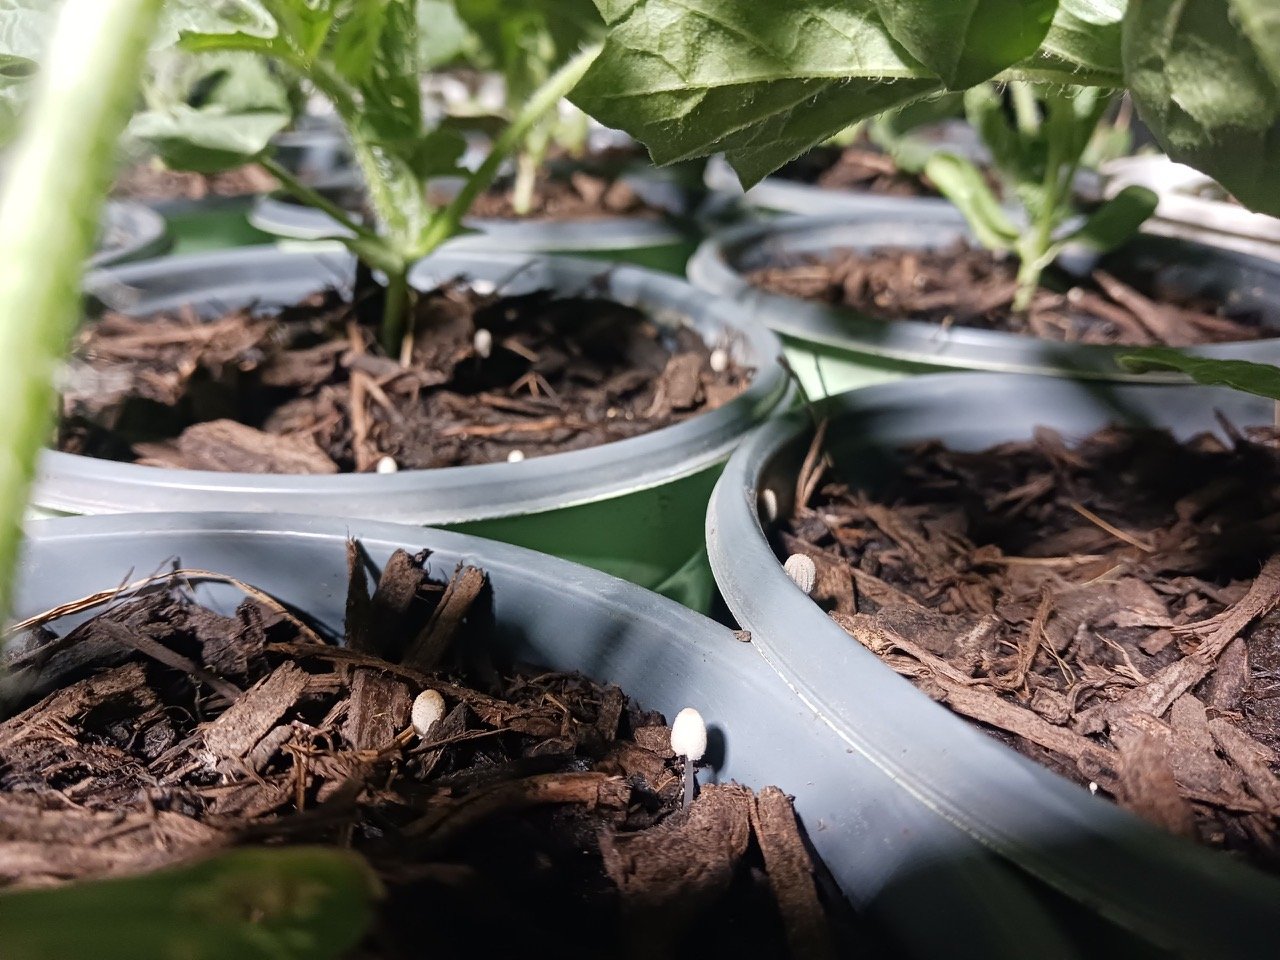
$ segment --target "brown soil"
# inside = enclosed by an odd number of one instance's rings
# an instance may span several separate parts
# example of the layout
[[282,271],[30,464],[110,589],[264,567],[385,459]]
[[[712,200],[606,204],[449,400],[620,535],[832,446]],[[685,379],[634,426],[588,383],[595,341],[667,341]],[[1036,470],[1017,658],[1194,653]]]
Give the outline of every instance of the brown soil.
[[1271,869],[1280,868],[1280,503],[1280,431],[1241,435],[1228,445],[1207,434],[1181,446],[1163,432],[1108,428],[1073,446],[1043,427],[1032,442],[1008,443],[981,453],[956,453],[933,441],[902,452],[901,472],[877,493],[822,479],[821,432],[798,484],[798,510],[780,535],[784,551],[808,554],[819,568],[813,596],[847,632],[931,696],[1031,758],[1111,798],[1169,831],[1244,854]]
[[938,196],[938,192],[928,178],[901,170],[890,156],[875,147],[863,143],[846,147],[818,147],[785,165],[774,175],[783,179],[797,181],[829,189],[850,190],[888,196],[909,197]]
[[[514,297],[484,296],[458,281],[423,295],[417,301],[411,357],[403,364],[381,353],[372,329],[356,317],[377,309],[375,299],[354,306],[334,291],[319,293],[277,314],[238,309],[203,323],[190,311],[137,319],[110,312],[82,332],[76,346],[58,441],[62,451],[170,467],[257,473],[326,473],[374,470],[382,457],[392,457],[400,469],[425,469],[539,456],[598,445],[669,426],[728,403],[748,387],[752,372],[732,362],[719,371],[712,369],[711,350],[693,329],[660,327],[638,310],[607,300],[537,292]],[[477,330],[489,332],[489,356],[477,350]]]
[[[352,542],[345,647],[331,646],[269,597],[240,583],[248,597],[230,617],[197,604],[189,584],[220,577],[182,570],[108,597],[109,608],[59,638],[47,625],[66,608],[37,619],[31,645],[9,663],[14,688],[35,690],[0,729],[0,888],[18,888],[145,872],[236,845],[335,844],[362,854],[387,888],[370,936],[354,957],[418,957],[425,942],[432,956],[658,956],[679,954],[683,938],[713,930],[718,955],[832,957],[831,925],[811,860],[788,798],[777,787],[705,786],[690,809],[683,809],[682,761],[670,751],[670,730],[661,714],[643,710],[618,690],[573,674],[512,670],[474,661],[491,599],[483,571],[461,566],[444,585],[423,570],[426,555],[395,554],[370,594],[362,551]],[[411,703],[425,689],[441,694],[446,713],[421,736],[410,725]],[[474,664],[465,675],[455,671],[456,651]],[[69,606],[74,613],[103,602],[102,596]]]
[[527,214],[518,214],[513,206],[510,187],[501,184],[479,197],[470,211],[471,217],[501,219],[531,219],[557,221],[586,220],[625,217],[655,219],[662,217],[662,212],[650,206],[623,180],[578,171],[563,177],[542,177],[535,186],[533,205]]
[[753,285],[771,292],[851,308],[870,317],[886,321],[907,319],[1006,332],[1071,343],[1175,346],[1247,340],[1280,335],[1280,331],[1262,326],[1256,316],[1228,316],[1225,305],[1186,298],[1176,291],[1140,290],[1138,286],[1152,286],[1137,278],[1133,286],[1100,269],[1075,281],[1049,273],[1025,314],[1013,311],[1017,267],[1014,261],[960,242],[937,252],[886,247],[865,253],[843,250],[824,258],[804,257],[751,271],[746,278]]
[[277,180],[259,166],[247,166],[212,175],[171,170],[153,161],[142,161],[123,170],[118,176],[111,195],[118,198],[155,202],[181,200],[197,201],[212,198],[233,198],[270,192],[278,187]]

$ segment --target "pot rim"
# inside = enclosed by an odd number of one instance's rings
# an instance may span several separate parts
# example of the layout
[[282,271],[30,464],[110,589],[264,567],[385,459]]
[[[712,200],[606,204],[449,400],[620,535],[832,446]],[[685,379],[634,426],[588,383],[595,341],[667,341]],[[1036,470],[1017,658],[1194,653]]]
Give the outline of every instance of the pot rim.
[[[757,370],[746,392],[721,407],[658,430],[606,444],[522,461],[403,471],[394,474],[264,475],[159,468],[46,450],[41,456],[33,504],[46,511],[99,513],[217,509],[369,516],[418,524],[446,524],[524,515],[604,500],[664,485],[723,462],[745,433],[787,397],[792,387],[779,361],[782,345],[764,326],[740,319],[733,307],[669,274],[591,260],[490,251],[444,250],[416,265],[410,278],[419,288],[464,274],[498,283],[515,282],[537,270],[556,284],[583,291],[603,279],[611,297],[650,309],[655,319],[672,315],[698,323],[705,337],[723,330],[728,348]],[[138,312],[165,308],[178,299],[223,304],[256,299],[235,277],[246,268],[271,271],[272,279],[292,286],[278,290],[294,297],[349,275],[355,258],[344,252],[249,247],[174,257],[94,273],[86,284],[120,291],[192,275],[198,285],[191,295],[160,290]]]
[[[687,243],[691,235],[667,218],[617,217],[585,220],[513,220],[471,217],[464,218],[463,225],[476,233],[463,235],[448,241],[448,249],[492,249],[498,243],[503,250],[521,252],[589,253],[593,251],[641,249]],[[255,197],[248,214],[250,224],[263,232],[294,240],[326,240],[349,235],[349,231],[323,212],[291,200],[282,190]],[[352,167],[313,185],[320,188],[353,188],[361,183],[360,172]],[[639,173],[631,173],[619,178],[636,184],[651,185],[660,181]]]
[[[973,236],[958,211],[920,213],[919,208],[888,215],[879,203],[866,207],[859,215],[791,216],[737,226],[705,239],[688,262],[688,277],[696,286],[733,300],[750,315],[785,337],[859,354],[938,367],[999,373],[1048,374],[1144,383],[1191,383],[1184,374],[1160,372],[1136,374],[1121,370],[1115,359],[1136,347],[1055,342],[1018,334],[958,326],[945,330],[935,323],[909,319],[880,321],[843,308],[772,293],[752,287],[734,265],[738,257],[758,248],[827,233],[865,238],[875,229],[926,229],[932,238]],[[1280,263],[1192,241],[1141,235],[1133,241],[1137,249],[1175,250],[1184,247],[1198,263],[1238,263],[1280,284]],[[1259,340],[1209,344],[1180,348],[1184,353],[1210,358],[1280,363],[1280,337]]]
[[[1034,875],[1124,927],[1176,952],[1192,956],[1249,956],[1247,929],[1280,932],[1280,879],[1166,833],[1019,754],[925,695],[846,633],[790,581],[768,540],[761,480],[774,458],[812,432],[814,419],[805,410],[770,419],[733,454],[713,492],[707,514],[708,559],[727,606],[771,664],[806,703],[837,727],[856,751],[882,769],[910,795]],[[868,438],[896,416],[906,423],[887,441],[896,446],[931,433],[929,424],[941,409],[952,422],[978,424],[982,434],[1006,431],[1001,418],[1050,423],[1074,396],[1113,413],[1096,385],[1050,377],[972,373],[929,375],[855,390],[819,401],[815,413],[846,421]],[[1200,400],[1210,426],[1215,407],[1271,422],[1271,403],[1220,389],[1158,385],[1113,385],[1110,389],[1155,419]],[[774,491],[775,510],[786,501]]]
[[117,230],[122,231],[126,239],[122,244],[97,250],[86,263],[86,269],[97,269],[158,256],[167,252],[172,242],[165,219],[155,210],[141,202],[129,200],[108,200],[103,209],[103,226],[105,231]]
[[1130,185],[1146,187],[1158,195],[1158,204],[1155,216],[1160,220],[1192,228],[1210,238],[1217,234],[1246,238],[1270,244],[1280,243],[1280,219],[1222,201],[1188,194],[1184,189],[1213,185],[1215,181],[1191,167],[1178,163],[1164,155],[1139,155],[1114,161],[1105,168],[1106,183],[1105,195],[1108,199]]

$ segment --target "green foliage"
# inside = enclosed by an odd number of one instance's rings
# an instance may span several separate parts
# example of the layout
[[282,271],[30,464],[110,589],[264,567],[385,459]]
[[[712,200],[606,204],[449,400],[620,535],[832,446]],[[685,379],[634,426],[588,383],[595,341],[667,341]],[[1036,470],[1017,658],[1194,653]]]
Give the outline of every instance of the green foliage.
[[[1214,176],[1250,208],[1280,214],[1280,192],[1273,189],[1280,152],[1280,6],[1273,0],[792,0],[761,4],[725,0],[595,0],[609,27],[603,54],[573,98],[588,112],[644,141],[660,164],[723,151],[748,187],[794,157],[862,119],[949,88],[962,88],[987,78],[1132,91],[1143,115],[1168,153]],[[1039,201],[1022,198],[1027,207],[1054,199],[1047,188]]]
[[151,75],[143,87],[146,108],[133,117],[127,135],[146,142],[171,168],[213,172],[242,164],[264,152],[271,138],[293,121],[295,112],[289,84],[269,62],[252,54],[238,52],[192,55],[177,51],[166,51],[153,57]]
[[1008,215],[986,181],[982,171],[969,160],[946,152],[940,152],[929,158],[923,170],[944,195],[948,197],[965,215],[980,242],[989,249],[1004,250],[1013,248],[1019,236],[1019,230]]
[[949,89],[962,90],[989,79],[1009,66],[1034,54],[1045,38],[1058,5],[1058,0],[956,0],[941,4],[933,0],[876,0],[876,6],[889,31],[924,67],[940,77]]
[[140,876],[0,895],[0,940],[6,960],[137,960],[141,958],[180,958],[194,960],[320,960],[342,956],[360,942],[372,919],[372,901],[379,893],[379,883],[361,858],[346,851],[300,848],[286,849],[241,849],[189,866]]
[[[92,250],[99,228],[99,212],[109,181],[115,145],[133,104],[141,64],[161,0],[66,0],[36,78],[29,122],[10,159],[0,202],[0,339],[0,432],[6,446],[0,461],[0,614],[7,612],[29,488],[38,453],[47,439],[55,403],[51,374],[61,360],[81,314],[81,267]],[[0,954],[8,947],[0,937]]]
[[1130,372],[1141,373],[1157,370],[1171,370],[1184,373],[1200,384],[1226,387],[1274,400],[1280,401],[1280,368],[1272,365],[1241,360],[1219,360],[1187,355],[1165,346],[1140,349],[1119,358],[1120,365]]
[[1280,192],[1275,189],[1280,161],[1280,8],[1271,0],[1131,0],[1125,23],[1123,54],[1127,79],[1142,116],[1172,158],[1204,170],[1251,209],[1280,215]]

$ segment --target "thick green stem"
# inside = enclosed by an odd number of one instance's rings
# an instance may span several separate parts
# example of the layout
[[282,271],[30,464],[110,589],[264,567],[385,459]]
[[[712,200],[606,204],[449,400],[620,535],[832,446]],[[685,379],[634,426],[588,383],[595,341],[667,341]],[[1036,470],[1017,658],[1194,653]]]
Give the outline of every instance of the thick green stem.
[[81,315],[80,274],[97,236],[101,204],[108,186],[117,141],[132,108],[143,59],[162,0],[66,0],[44,59],[29,112],[30,124],[14,153],[0,205],[0,435],[5,445],[0,457],[0,612],[7,612],[29,488],[37,456],[47,439],[54,405],[53,375]]
[[408,323],[409,293],[408,271],[407,266],[401,270],[387,272],[384,303],[380,331],[381,343],[386,354],[390,357],[398,356]]
[[526,138],[530,130],[576,86],[599,53],[600,45],[594,45],[580,53],[566,64],[535,92],[523,109],[495,142],[489,154],[479,168],[470,176],[456,197],[435,215],[421,245],[414,252],[415,257],[425,256],[445,241],[459,232],[462,220],[478,196],[492,184],[503,163]]
[[532,208],[534,192],[540,161],[530,150],[523,150],[518,155],[516,161],[517,171],[512,191],[512,201],[514,212],[520,216],[526,216]]

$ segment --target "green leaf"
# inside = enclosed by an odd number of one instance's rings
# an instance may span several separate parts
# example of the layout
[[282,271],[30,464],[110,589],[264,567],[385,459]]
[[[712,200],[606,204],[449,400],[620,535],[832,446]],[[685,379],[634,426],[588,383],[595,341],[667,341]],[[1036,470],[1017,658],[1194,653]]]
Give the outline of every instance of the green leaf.
[[1059,0],[893,0],[875,0],[882,19],[895,39],[928,69],[940,76],[950,89],[962,90],[986,80],[1036,52],[1047,34]]
[[1142,348],[1119,358],[1120,365],[1130,372],[1141,373],[1157,370],[1172,370],[1185,373],[1198,383],[1213,386],[1222,386],[1274,400],[1280,400],[1280,368],[1272,365],[1240,360],[1218,360],[1187,355],[1166,347]]
[[1274,15],[1235,17],[1236,3],[1213,0],[1134,0],[1124,21],[1123,56],[1131,91],[1143,118],[1171,157],[1206,172],[1251,209],[1280,215],[1280,191],[1275,190],[1276,170],[1280,168],[1280,85],[1271,70],[1280,56]]
[[1043,46],[1044,53],[1065,62],[1101,75],[1109,75],[1114,78],[1113,87],[1123,86],[1123,66],[1121,52],[1122,23],[1127,5],[1126,0],[1060,0],[1057,11]]
[[372,920],[372,901],[380,892],[378,883],[362,859],[345,851],[304,848],[266,850],[247,847],[194,865],[140,876],[0,895],[0,936],[5,960],[139,960],[143,958],[183,958],[189,960],[320,960],[342,956],[359,943]]
[[293,118],[289,112],[277,111],[230,112],[221,107],[198,109],[180,105],[165,111],[152,111],[136,115],[129,127],[129,135],[147,142],[169,167],[211,173],[242,165],[251,161],[265,150],[272,137],[287,127]]
[[1251,38],[1254,50],[1275,84],[1280,85],[1280,6],[1272,0],[1228,0],[1232,18],[1238,23],[1243,34]]
[[745,179],[752,180],[859,119],[938,91],[942,85],[890,37],[869,0],[810,0],[751,4],[730,0],[638,0],[623,12],[616,4],[601,6],[606,19],[614,18],[603,52],[570,99],[604,124],[626,130],[646,144],[658,163],[668,163],[724,149],[739,151],[736,162]]
[[925,166],[925,173],[944,195],[961,210],[981,243],[989,249],[1010,249],[1019,237],[1019,231],[1003,209],[985,180],[982,173],[972,162],[950,153],[940,152],[929,159]]
[[1079,229],[1066,238],[1070,242],[1083,244],[1101,252],[1116,249],[1136,234],[1142,225],[1155,211],[1159,198],[1153,191],[1137,186],[1129,186],[1094,210]]
[[416,13],[418,28],[418,56],[421,67],[425,70],[435,69],[447,65],[461,55],[466,46],[469,35],[467,27],[458,14],[454,4],[448,0],[417,0]]

